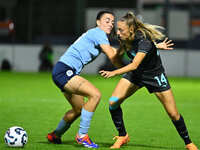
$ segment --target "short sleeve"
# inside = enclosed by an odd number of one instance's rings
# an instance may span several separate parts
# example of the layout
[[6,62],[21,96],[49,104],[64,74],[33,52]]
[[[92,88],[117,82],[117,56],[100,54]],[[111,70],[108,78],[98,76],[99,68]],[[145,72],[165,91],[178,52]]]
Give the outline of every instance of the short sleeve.
[[93,39],[95,43],[95,45],[106,44],[110,44],[107,36],[105,32],[101,31],[98,31],[94,34]]
[[148,51],[152,48],[152,44],[151,41],[143,39],[144,40],[139,41],[138,44],[138,52],[148,53]]

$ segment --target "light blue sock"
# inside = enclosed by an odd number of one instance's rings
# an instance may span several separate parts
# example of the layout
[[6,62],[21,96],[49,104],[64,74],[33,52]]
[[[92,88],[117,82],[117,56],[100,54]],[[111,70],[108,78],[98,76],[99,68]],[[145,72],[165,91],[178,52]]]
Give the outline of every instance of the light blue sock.
[[69,123],[65,122],[62,118],[58,125],[56,129],[54,130],[54,134],[59,137],[60,137],[70,128],[71,124],[72,123]]
[[87,134],[90,126],[91,119],[94,113],[95,112],[89,112],[83,108],[82,107],[81,117],[81,121],[80,122],[78,134],[80,135],[84,135]]

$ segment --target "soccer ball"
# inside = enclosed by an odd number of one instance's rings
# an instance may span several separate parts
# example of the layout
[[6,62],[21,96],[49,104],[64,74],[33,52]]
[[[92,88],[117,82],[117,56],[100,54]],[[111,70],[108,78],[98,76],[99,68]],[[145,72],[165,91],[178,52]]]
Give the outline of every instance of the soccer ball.
[[28,140],[28,136],[26,132],[22,127],[15,126],[10,128],[9,128],[5,134],[4,138],[5,140],[6,145],[10,147],[24,147],[25,143],[26,144]]

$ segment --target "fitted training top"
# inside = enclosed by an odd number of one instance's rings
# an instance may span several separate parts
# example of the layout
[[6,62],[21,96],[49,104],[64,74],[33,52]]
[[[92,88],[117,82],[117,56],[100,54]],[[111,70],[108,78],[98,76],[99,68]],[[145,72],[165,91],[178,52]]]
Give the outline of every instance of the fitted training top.
[[71,67],[75,69],[77,74],[79,74],[83,67],[87,64],[93,61],[99,55],[102,50],[100,47],[100,44],[110,44],[106,33],[98,27],[88,30],[85,34],[84,32],[67,50],[60,58],[59,61],[60,61]]
[[128,56],[132,61],[136,55],[137,52],[142,52],[147,54],[141,63],[136,70],[133,71],[136,73],[150,75],[159,74],[164,72],[164,67],[163,67],[159,52],[158,52],[156,47],[154,43],[146,37],[146,38],[140,33],[138,33],[132,43],[132,46],[131,50],[127,50],[126,52]]

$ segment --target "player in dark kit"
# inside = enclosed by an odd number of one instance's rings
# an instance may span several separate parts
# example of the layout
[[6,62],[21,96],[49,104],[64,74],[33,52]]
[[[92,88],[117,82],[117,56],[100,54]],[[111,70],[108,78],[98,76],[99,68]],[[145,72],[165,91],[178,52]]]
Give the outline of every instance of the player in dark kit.
[[[119,133],[119,136],[116,136],[117,140],[110,148],[120,148],[124,144],[130,141],[129,136],[125,129],[123,121],[122,110],[120,104],[127,98],[133,94],[139,89],[144,86],[147,88],[150,93],[154,93],[161,102],[181,137],[185,141],[186,149],[193,150],[197,150],[196,144],[195,146],[190,139],[183,117],[179,113],[177,109],[172,91],[170,85],[168,81],[158,52],[156,47],[154,43],[155,40],[160,40],[166,36],[156,29],[163,27],[153,25],[145,24],[138,20],[133,13],[128,13],[120,19],[117,23],[117,34],[120,40],[120,47],[118,51],[118,55],[122,55],[125,50],[127,54],[132,61],[124,67],[113,71],[100,71],[101,75],[107,78],[115,76],[115,75],[124,74],[124,75],[117,85],[109,101],[109,109],[114,123]],[[168,45],[171,45],[169,40]]]
[[138,52],[145,53],[146,55],[143,60],[137,68],[137,69],[127,73],[122,77],[124,78],[135,84],[139,86],[139,88],[145,86],[151,94],[153,92],[158,92],[167,90],[171,88],[166,76],[164,72],[164,70],[159,53],[156,47],[152,41],[147,37],[145,38],[139,30],[135,34],[135,38],[133,42],[132,43],[132,48],[126,52],[128,56],[131,60],[134,60],[134,58]]

